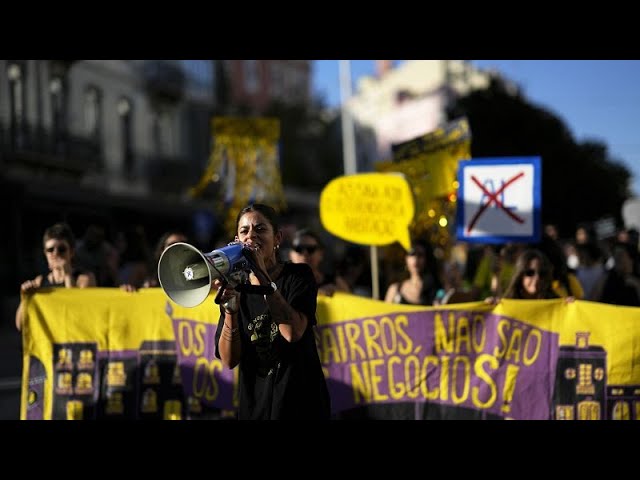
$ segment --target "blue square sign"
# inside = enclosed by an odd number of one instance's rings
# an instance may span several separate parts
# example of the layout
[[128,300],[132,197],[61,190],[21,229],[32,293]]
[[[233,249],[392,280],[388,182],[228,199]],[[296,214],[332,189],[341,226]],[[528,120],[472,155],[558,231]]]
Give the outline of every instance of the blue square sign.
[[458,179],[459,184],[457,218],[457,239],[461,241],[496,244],[509,242],[532,243],[539,242],[541,235],[541,157],[498,157],[473,159],[459,162]]

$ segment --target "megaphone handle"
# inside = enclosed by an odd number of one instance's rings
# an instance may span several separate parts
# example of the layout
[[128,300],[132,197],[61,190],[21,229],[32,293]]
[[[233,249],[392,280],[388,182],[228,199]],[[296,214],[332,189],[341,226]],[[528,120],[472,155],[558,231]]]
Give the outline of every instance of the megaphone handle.
[[214,301],[217,304],[221,304],[222,296],[224,290],[228,283],[224,279],[222,284],[219,288],[215,298]]

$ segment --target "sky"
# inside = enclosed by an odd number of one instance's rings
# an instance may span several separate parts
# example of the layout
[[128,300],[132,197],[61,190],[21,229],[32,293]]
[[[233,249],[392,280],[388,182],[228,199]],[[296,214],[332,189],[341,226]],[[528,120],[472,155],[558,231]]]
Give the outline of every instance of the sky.
[[[634,195],[640,195],[640,60],[472,60],[473,64],[482,69],[496,69],[509,79],[519,85],[529,102],[552,112],[562,120],[572,133],[578,143],[592,138],[605,144],[610,158],[624,164],[632,173],[631,190]],[[314,91],[323,96],[329,106],[338,106],[340,102],[339,75],[339,60],[320,60],[314,62]],[[356,93],[357,78],[364,75],[373,75],[375,71],[375,60],[351,60],[351,71],[353,82],[352,93]]]

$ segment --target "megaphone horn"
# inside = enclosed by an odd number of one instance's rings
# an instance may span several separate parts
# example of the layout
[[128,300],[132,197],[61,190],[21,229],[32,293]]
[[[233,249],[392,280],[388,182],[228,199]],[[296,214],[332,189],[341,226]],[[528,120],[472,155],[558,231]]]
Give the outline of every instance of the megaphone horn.
[[158,278],[162,288],[169,298],[176,303],[185,307],[194,307],[202,303],[207,297],[211,289],[211,283],[216,279],[221,279],[226,281],[248,269],[249,264],[243,253],[244,244],[240,242],[233,242],[226,246],[207,253],[203,253],[195,247],[187,243],[179,242],[168,246],[161,255],[158,265]]

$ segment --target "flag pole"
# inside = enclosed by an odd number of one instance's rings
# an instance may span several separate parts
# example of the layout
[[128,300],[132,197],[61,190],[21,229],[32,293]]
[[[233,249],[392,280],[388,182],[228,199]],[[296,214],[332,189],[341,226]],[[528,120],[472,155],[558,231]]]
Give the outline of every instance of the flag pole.
[[[341,117],[343,148],[344,175],[349,175],[357,173],[355,138],[353,120],[349,111],[346,105],[352,94],[352,89],[350,60],[339,60],[341,103]],[[376,300],[380,298],[379,290],[378,259],[377,246],[370,246],[372,285],[372,298]]]

